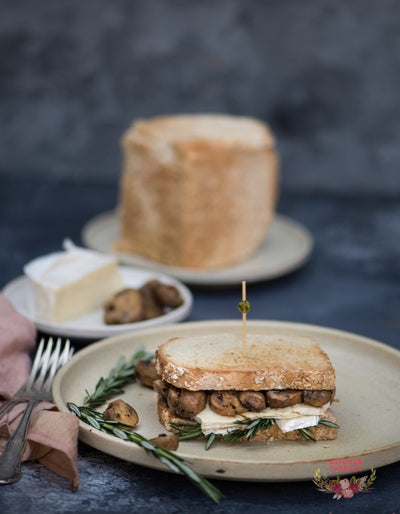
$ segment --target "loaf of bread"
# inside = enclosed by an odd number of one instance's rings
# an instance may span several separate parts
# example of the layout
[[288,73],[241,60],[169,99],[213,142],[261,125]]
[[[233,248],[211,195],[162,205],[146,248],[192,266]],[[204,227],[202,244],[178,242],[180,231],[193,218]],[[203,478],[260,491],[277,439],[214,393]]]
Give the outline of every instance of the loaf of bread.
[[123,137],[123,169],[121,178],[119,207],[121,232],[113,247],[115,251],[138,255],[166,265],[190,268],[209,269],[229,266],[248,258],[258,249],[265,238],[276,206],[279,169],[274,137],[268,126],[256,119],[216,114],[167,116],[136,121]]

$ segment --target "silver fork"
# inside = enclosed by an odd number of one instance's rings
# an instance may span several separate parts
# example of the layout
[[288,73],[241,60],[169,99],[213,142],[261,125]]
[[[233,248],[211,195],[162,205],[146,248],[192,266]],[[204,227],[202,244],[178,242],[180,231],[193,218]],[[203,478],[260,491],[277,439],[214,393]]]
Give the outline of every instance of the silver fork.
[[41,401],[52,401],[51,387],[53,379],[58,369],[69,360],[75,350],[71,348],[69,340],[67,340],[62,350],[61,345],[61,338],[57,340],[54,350],[53,349],[53,340],[51,337],[46,346],[44,339],[40,341],[28,380],[12,398],[0,410],[0,417],[17,403],[28,402],[22,418],[14,433],[9,440],[0,458],[0,484],[10,484],[20,479],[21,475],[21,459],[25,446],[28,427],[31,414],[35,405]]

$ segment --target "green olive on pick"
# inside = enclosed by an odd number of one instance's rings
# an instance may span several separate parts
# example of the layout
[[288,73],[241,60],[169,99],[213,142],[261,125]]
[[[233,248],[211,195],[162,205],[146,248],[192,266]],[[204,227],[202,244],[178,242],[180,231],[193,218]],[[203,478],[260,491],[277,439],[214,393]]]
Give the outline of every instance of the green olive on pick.
[[241,300],[238,304],[238,308],[241,313],[246,314],[250,309],[250,302],[246,300]]

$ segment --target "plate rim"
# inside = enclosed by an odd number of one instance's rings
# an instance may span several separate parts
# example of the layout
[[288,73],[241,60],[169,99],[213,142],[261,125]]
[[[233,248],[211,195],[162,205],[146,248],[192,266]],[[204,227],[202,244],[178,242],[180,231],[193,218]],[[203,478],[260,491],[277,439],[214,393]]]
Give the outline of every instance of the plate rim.
[[[56,376],[53,385],[54,401],[59,409],[68,412],[66,405],[61,398],[61,386],[63,377],[74,363],[74,361],[87,353],[93,353],[97,348],[114,344],[117,341],[129,340],[130,337],[140,338],[141,332],[147,336],[154,332],[159,334],[160,330],[184,330],[193,327],[203,328],[205,326],[212,328],[221,326],[237,328],[241,326],[241,322],[237,320],[227,319],[200,321],[192,321],[150,328],[145,330],[122,334],[101,340],[79,351],[59,372]],[[330,327],[311,324],[277,320],[251,320],[246,323],[255,328],[260,327],[275,328],[288,328],[297,331],[305,331],[325,334],[335,337],[343,337],[373,347],[378,350],[392,355],[400,360],[400,350],[394,347],[366,336]],[[365,457],[368,461],[376,455],[384,456],[384,461],[380,463],[373,462],[374,467],[380,467],[400,460],[400,439],[383,447],[368,449],[356,455],[343,455],[334,458],[350,458]],[[215,479],[252,481],[257,482],[273,482],[311,480],[312,473],[300,476],[287,478],[280,476],[263,475],[257,479],[244,476],[220,476],[214,473],[203,473],[204,476]],[[285,468],[289,465],[298,466],[305,468],[317,465],[326,464],[330,459],[318,458],[306,461],[293,460],[285,462],[255,462],[258,467],[264,466],[267,470]],[[87,437],[89,433],[106,441],[115,441],[113,436],[101,433],[97,434],[88,425],[79,421],[79,438],[88,445],[122,459],[118,454],[107,451],[93,444]],[[169,471],[151,456],[150,460],[143,458],[127,460],[158,470]],[[194,460],[195,464],[207,467],[207,461],[212,461],[212,456],[194,457],[182,450],[177,450],[179,455],[188,460]],[[224,463],[234,462],[234,460],[224,459]],[[119,440],[117,444],[130,444]],[[251,464],[250,460],[245,464]]]
[[185,319],[190,315],[193,307],[193,297],[192,293],[188,287],[176,278],[154,270],[148,270],[119,264],[118,267],[124,273],[133,273],[137,272],[153,274],[155,278],[165,279],[179,288],[184,297],[184,304],[174,310],[153,319],[122,325],[112,325],[96,328],[84,328],[72,326],[70,321],[66,324],[62,323],[48,322],[44,320],[38,319],[31,313],[25,311],[21,311],[14,303],[11,295],[17,288],[26,287],[29,282],[28,276],[21,275],[9,281],[2,289],[2,293],[13,305],[15,309],[34,323],[38,329],[46,333],[51,333],[62,336],[83,339],[103,339],[124,334],[126,332],[136,331],[149,329]]
[[[187,284],[198,285],[220,286],[235,285],[243,281],[243,271],[238,269],[236,275],[235,269],[264,253],[263,248],[268,238],[269,230],[260,249],[247,259],[232,266],[208,270],[199,270],[187,268],[170,266],[147,259],[140,256],[136,256],[121,252],[106,251],[94,242],[92,234],[104,225],[110,225],[114,228],[118,223],[118,209],[112,209],[100,213],[88,220],[81,229],[81,238],[84,245],[88,248],[113,255],[122,263],[152,269],[173,276]],[[295,259],[279,269],[263,272],[255,272],[250,270],[246,272],[246,282],[251,283],[275,279],[287,275],[300,268],[310,259],[314,246],[314,239],[310,230],[300,222],[284,214],[275,213],[270,225],[276,224],[295,233],[297,238],[301,241],[301,246]],[[235,274],[235,279],[231,274]]]

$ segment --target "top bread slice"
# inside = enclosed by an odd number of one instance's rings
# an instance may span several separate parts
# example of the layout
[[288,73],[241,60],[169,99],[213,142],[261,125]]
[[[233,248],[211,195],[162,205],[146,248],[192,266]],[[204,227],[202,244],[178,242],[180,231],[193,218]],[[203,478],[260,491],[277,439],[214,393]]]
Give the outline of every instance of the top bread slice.
[[231,147],[253,150],[259,150],[267,147],[271,148],[275,147],[275,137],[267,125],[261,121],[254,118],[242,116],[234,116],[219,114],[184,114],[172,116],[161,116],[150,119],[136,120],[133,125],[134,131],[129,131],[125,136],[125,141],[127,145],[130,139],[139,140],[144,144],[152,145],[159,144],[159,158],[165,162],[175,157],[168,152],[172,145],[184,145],[202,141],[217,145],[224,144]]
[[301,336],[254,334],[247,334],[245,347],[241,333],[225,333],[173,338],[158,347],[155,356],[156,370],[163,380],[176,387],[194,391],[199,390],[274,390],[279,389],[316,390],[333,390],[335,386],[335,371],[327,355],[313,339]]

